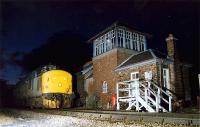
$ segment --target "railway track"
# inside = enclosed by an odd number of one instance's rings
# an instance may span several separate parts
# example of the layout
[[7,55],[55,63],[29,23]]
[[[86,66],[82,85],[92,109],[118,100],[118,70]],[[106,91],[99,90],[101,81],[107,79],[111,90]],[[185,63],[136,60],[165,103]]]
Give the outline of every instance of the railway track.
[[72,109],[56,110],[43,110],[37,109],[33,111],[40,112],[54,114],[59,115],[63,115],[75,117],[91,119],[98,120],[104,120],[112,122],[124,122],[128,123],[135,122],[153,123],[166,124],[182,125],[195,126],[200,126],[200,114],[193,114],[173,113],[152,113],[140,112],[136,112],[116,111],[109,111],[89,110]]

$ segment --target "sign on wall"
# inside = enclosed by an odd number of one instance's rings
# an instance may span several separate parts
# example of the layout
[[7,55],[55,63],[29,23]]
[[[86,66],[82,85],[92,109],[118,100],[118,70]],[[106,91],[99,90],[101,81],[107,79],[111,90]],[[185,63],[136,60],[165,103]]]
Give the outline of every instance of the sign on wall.
[[145,75],[145,80],[152,80],[152,71],[149,71],[144,73]]

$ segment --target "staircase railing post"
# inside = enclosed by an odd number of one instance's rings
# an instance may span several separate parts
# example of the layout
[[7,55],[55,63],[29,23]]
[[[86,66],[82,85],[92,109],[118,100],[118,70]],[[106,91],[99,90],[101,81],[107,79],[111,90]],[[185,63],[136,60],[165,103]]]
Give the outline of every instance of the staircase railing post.
[[169,112],[172,112],[172,106],[171,101],[172,97],[170,95],[169,98]]
[[[132,98],[132,88],[131,90],[132,86],[131,83],[132,85],[131,81],[129,84],[128,82],[128,90],[129,88],[128,93],[129,91],[128,96]],[[129,105],[130,108],[131,102],[129,102],[128,106]]]
[[158,99],[158,95],[156,95],[156,112],[159,112],[159,104]]
[[161,99],[160,95],[161,97],[160,93],[160,89],[159,87],[157,92],[158,100],[158,104],[160,104],[161,100],[159,99]]
[[127,92],[129,92],[128,95],[130,98],[131,96],[131,88],[130,90],[131,86],[130,84],[132,83],[129,83],[128,86],[129,91]]
[[117,100],[117,110],[120,110],[119,99],[119,85],[118,82],[116,88]]
[[138,103],[139,95],[139,81],[135,81],[135,85],[136,93],[136,110],[139,111],[139,101]]
[[147,112],[148,110],[148,103],[147,92],[147,88],[145,86],[145,97],[146,107],[145,105]]
[[[150,81],[146,82],[148,83],[148,89],[150,89],[151,82]],[[150,96],[150,91],[148,91],[148,96]]]

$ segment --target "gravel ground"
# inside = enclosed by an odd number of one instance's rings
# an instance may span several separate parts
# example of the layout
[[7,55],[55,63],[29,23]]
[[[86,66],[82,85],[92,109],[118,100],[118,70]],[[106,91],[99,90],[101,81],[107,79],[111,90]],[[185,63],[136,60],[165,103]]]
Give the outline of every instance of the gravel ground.
[[107,122],[109,121],[104,121],[90,120],[82,118],[78,118],[66,116],[57,115],[53,115],[41,113],[37,113],[30,111],[25,111],[19,110],[21,111],[13,110],[8,110],[10,111],[6,111],[0,112],[0,126],[3,127],[143,127],[145,126],[134,124],[128,125],[124,125],[126,124],[119,122],[113,123]]

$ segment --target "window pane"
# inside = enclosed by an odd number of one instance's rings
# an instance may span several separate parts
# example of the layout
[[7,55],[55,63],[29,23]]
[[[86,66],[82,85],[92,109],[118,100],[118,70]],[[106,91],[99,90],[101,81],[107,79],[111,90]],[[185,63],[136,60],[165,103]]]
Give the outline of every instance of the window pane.
[[138,80],[139,78],[139,72],[135,72],[131,73],[131,80]]
[[139,77],[139,74],[137,72],[136,74],[136,79],[140,78]]
[[102,93],[107,93],[107,82],[104,81],[102,87]]

